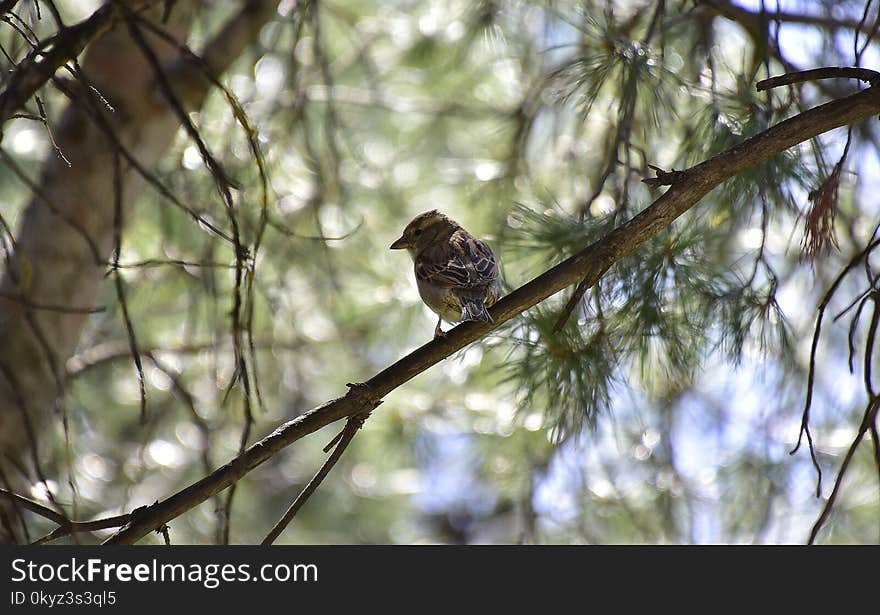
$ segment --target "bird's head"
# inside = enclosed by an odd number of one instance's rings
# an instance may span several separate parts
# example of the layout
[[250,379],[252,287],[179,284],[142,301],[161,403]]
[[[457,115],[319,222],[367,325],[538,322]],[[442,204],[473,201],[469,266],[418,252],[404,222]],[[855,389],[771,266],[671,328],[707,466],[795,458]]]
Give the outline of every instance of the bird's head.
[[453,220],[437,210],[431,210],[415,217],[405,228],[401,236],[389,248],[393,250],[405,249],[413,256],[417,255],[434,242],[447,239],[460,225]]

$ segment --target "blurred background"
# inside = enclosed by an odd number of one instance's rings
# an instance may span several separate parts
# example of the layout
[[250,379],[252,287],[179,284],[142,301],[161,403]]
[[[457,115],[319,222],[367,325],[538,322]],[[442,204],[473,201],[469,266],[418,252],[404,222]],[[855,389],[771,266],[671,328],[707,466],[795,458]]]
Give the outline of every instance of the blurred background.
[[[437,207],[493,245],[509,292],[631,217],[663,193],[641,183],[654,169],[685,169],[804,109],[857,91],[859,82],[829,79],[758,93],[754,83],[769,76],[823,66],[876,66],[877,3],[829,0],[639,1],[281,0],[233,64],[189,118],[229,178],[238,231],[255,256],[239,292],[248,392],[237,370],[230,314],[236,297],[235,253],[230,245],[150,187],[142,191],[127,217],[117,268],[104,279],[97,303],[107,309],[89,316],[65,370],[65,421],[56,413],[40,432],[38,466],[22,462],[29,497],[46,502],[48,491],[78,521],[117,514],[164,498],[218,467],[277,425],[345,392],[345,382],[362,381],[431,339],[435,317],[419,300],[408,256],[387,249],[413,215]],[[870,255],[843,279],[829,302],[817,348],[809,424],[815,462],[805,439],[798,450],[817,307],[843,268],[876,237],[878,168],[876,121],[856,126],[844,164],[845,127],[803,144],[723,184],[677,221],[607,273],[556,334],[553,329],[571,289],[554,297],[389,394],[278,543],[804,543],[821,513],[867,409],[862,361],[871,369],[870,292],[875,282]],[[170,522],[171,543],[259,542],[327,456],[321,451],[342,425],[334,424],[279,453],[228,491]],[[876,543],[880,537],[880,447],[875,427],[856,445],[819,543]],[[21,116],[3,124],[0,211],[14,235],[30,198],[44,161],[60,157],[45,123]],[[156,178],[175,198],[225,232],[231,227],[227,207],[195,141],[181,128],[155,167]],[[21,0],[0,23],[3,72],[29,53],[31,41],[57,32],[46,3]],[[184,40],[197,53],[218,35],[240,3],[201,1]],[[833,234],[811,250],[810,223],[836,169]],[[67,25],[87,19],[102,3],[58,0],[54,4]],[[49,83],[39,101],[50,126],[69,100]],[[143,419],[128,319],[141,352],[146,411]],[[31,540],[53,529],[53,523],[28,515]],[[126,320],[114,281],[125,282]],[[76,537],[87,544],[107,537],[105,531]]]

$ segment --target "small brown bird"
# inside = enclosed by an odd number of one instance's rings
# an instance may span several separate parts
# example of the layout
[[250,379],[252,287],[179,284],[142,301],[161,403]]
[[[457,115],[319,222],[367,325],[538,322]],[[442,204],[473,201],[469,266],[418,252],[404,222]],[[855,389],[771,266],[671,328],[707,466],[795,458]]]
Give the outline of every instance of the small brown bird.
[[488,323],[494,322],[486,309],[497,301],[502,291],[497,260],[490,247],[484,242],[474,237],[459,224],[436,209],[416,216],[405,228],[402,235],[391,245],[390,249],[406,249],[413,260],[418,289],[422,299],[439,317],[435,330],[435,338],[445,335],[440,326],[442,320],[452,323],[463,321],[482,321]]

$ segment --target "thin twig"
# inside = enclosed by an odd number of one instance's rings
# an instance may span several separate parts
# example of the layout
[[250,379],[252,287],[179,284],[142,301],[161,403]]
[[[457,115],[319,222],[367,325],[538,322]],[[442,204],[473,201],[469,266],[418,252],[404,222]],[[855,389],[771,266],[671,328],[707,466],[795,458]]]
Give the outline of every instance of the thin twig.
[[370,413],[366,413],[349,417],[344,428],[334,440],[336,445],[331,454],[315,475],[303,489],[281,518],[262,541],[261,545],[271,545],[290,523],[303,505],[318,487],[339,459],[367,418]]
[[873,453],[875,468],[880,479],[880,432],[878,432],[877,419],[876,415],[874,421],[870,427]]
[[40,544],[54,540],[61,537],[77,533],[86,533],[105,529],[121,527],[130,521],[131,515],[125,514],[89,521],[72,521],[62,514],[35,501],[15,493],[7,489],[0,488],[0,496],[15,503],[18,507],[29,511],[57,524],[59,526],[48,534],[36,540],[33,544]]
[[756,84],[757,91],[764,91],[774,88],[809,81],[837,78],[857,79],[875,85],[880,79],[880,72],[868,69],[855,67],[825,67],[789,73],[760,81]]
[[123,195],[123,188],[122,183],[123,173],[120,160],[120,155],[118,151],[114,155],[113,180],[114,206],[113,231],[114,244],[113,273],[116,292],[126,330],[131,355],[135,366],[139,390],[140,408],[140,419],[142,424],[146,423],[147,417],[147,398],[145,377],[134,325],[129,312],[124,283],[121,274],[116,266],[120,257],[122,246],[123,213],[122,209]]
[[26,497],[16,494],[4,488],[0,488],[0,495],[6,499],[17,503],[20,507],[43,517],[60,525],[67,525],[71,521],[63,514]]
[[34,201],[48,208],[52,213],[56,215],[75,231],[87,244],[96,263],[102,262],[101,252],[95,240],[83,226],[80,222],[57,207],[36,182],[27,176],[12,156],[0,146],[0,159],[30,191],[35,196]]
[[850,463],[859,445],[865,434],[876,419],[878,408],[880,408],[880,398],[873,397],[867,407],[857,434],[850,446],[843,460],[832,490],[819,517],[812,528],[807,544],[814,545],[818,533],[829,517],[838,496],[841,485]]
[[[77,377],[86,371],[112,361],[131,357],[129,343],[107,342],[87,349],[69,359],[66,363],[66,373],[68,377]],[[158,353],[175,354],[194,354],[208,350],[214,350],[219,347],[232,344],[230,339],[190,343],[175,346],[140,344],[139,348],[142,354]],[[299,350],[304,344],[297,340],[283,341],[278,341],[270,339],[257,339],[254,343],[255,349],[268,349]]]
[[872,251],[880,245],[880,238],[873,241],[861,251],[852,257],[839,273],[823,297],[817,309],[817,315],[811,347],[807,383],[806,397],[798,439],[790,454],[794,454],[799,450],[804,434],[807,438],[812,462],[817,472],[817,479],[816,496],[821,497],[821,490],[822,472],[815,451],[809,425],[810,412],[812,403],[816,368],[816,357],[824,313],[834,295],[848,274],[860,263],[867,260]]

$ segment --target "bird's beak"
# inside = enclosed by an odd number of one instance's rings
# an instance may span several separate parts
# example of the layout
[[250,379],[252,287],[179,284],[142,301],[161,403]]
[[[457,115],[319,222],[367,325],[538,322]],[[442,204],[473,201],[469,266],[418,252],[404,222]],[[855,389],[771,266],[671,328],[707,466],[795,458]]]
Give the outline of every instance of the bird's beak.
[[410,245],[407,241],[404,236],[402,236],[390,245],[390,249],[395,250],[401,249],[405,249],[410,247]]

